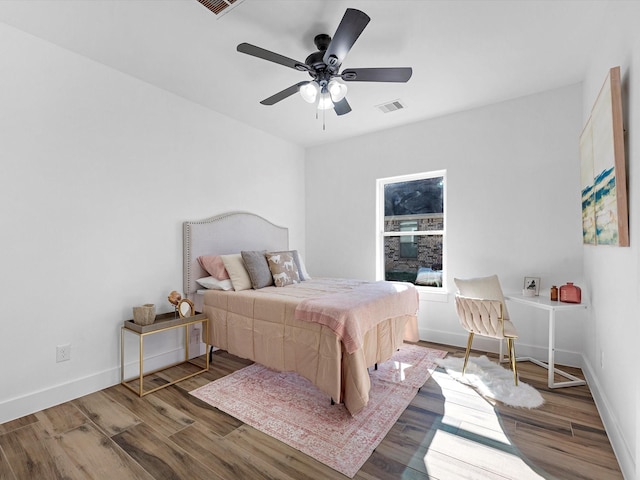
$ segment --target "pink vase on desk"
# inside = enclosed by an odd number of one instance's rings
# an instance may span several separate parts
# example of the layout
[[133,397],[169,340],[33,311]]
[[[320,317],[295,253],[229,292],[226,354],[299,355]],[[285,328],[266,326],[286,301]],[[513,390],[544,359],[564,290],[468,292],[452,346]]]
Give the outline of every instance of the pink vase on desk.
[[572,282],[567,282],[567,284],[560,287],[560,296],[559,300],[562,302],[571,303],[581,303],[581,289],[573,284]]

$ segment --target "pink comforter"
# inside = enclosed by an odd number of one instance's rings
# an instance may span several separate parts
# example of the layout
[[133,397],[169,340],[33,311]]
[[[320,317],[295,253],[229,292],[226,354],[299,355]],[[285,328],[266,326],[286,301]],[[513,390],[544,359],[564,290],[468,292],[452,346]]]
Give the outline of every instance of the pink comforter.
[[[386,315],[384,302],[372,308],[376,316],[387,318],[377,323],[375,316],[363,320],[355,332],[346,335],[364,344],[353,353],[348,353],[345,344],[329,326],[296,318],[296,307],[305,300],[334,297],[338,299],[369,283],[357,280],[313,278],[315,279],[284,287],[268,287],[257,290],[231,291],[210,290],[204,293],[203,310],[209,320],[207,343],[233,354],[260,363],[277,371],[293,371],[306,378],[337,402],[342,402],[351,414],[357,414],[369,401],[370,381],[368,367],[386,361],[405,341],[416,342],[418,337],[415,293],[405,302],[403,308],[412,313],[406,315],[396,312]],[[355,308],[367,313],[366,302],[362,299],[353,302]],[[409,290],[415,290],[412,284],[408,284]],[[372,329],[364,325],[369,323],[373,325]],[[373,293],[365,288],[363,292]]]
[[342,341],[348,353],[353,353],[362,347],[364,334],[379,323],[387,319],[404,315],[417,315],[419,300],[417,291],[413,285],[395,282],[376,282],[361,285],[348,292],[342,292],[304,300],[296,307],[295,314],[297,319],[318,323],[326,326],[333,330]]

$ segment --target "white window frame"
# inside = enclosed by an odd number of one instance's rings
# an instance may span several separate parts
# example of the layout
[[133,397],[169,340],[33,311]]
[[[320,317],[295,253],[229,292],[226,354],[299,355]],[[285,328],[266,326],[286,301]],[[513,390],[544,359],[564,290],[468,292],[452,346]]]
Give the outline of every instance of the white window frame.
[[[417,289],[422,292],[446,294],[447,278],[447,245],[446,236],[447,214],[447,181],[446,169],[412,174],[376,179],[376,280],[385,280],[384,238],[389,236],[418,235],[441,235],[443,244],[442,263],[443,274],[442,277],[442,287],[435,287],[416,285]],[[443,208],[444,212],[443,229],[439,230],[400,232],[384,232],[384,188],[387,184],[426,179],[436,177],[442,177],[444,182],[443,189]]]

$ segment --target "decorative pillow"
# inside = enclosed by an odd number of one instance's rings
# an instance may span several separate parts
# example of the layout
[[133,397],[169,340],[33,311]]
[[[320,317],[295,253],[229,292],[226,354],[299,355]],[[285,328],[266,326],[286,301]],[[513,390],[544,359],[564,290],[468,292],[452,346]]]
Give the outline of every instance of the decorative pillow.
[[273,280],[271,272],[265,256],[266,251],[242,251],[241,255],[250,278],[253,289],[258,289],[273,285]]
[[291,252],[271,252],[266,254],[266,258],[276,287],[281,287],[299,282],[299,278],[298,269],[293,256]]
[[210,275],[219,280],[230,279],[228,272],[226,270],[223,262],[221,256],[215,256],[211,255],[209,256],[201,256],[197,258],[198,261],[202,268]]
[[252,288],[251,280],[244,264],[241,254],[239,252],[238,254],[224,255],[221,256],[225,267],[230,277],[233,287],[235,291],[247,290]]
[[234,289],[232,284],[231,279],[219,280],[212,276],[201,278],[196,280],[197,283],[204,288],[208,289],[219,290],[224,290],[226,291]]
[[301,258],[297,250],[292,250],[288,251],[283,251],[269,252],[275,254],[279,254],[286,253],[292,255],[298,272],[299,280],[304,281],[312,278],[306,274],[306,270],[303,265]]

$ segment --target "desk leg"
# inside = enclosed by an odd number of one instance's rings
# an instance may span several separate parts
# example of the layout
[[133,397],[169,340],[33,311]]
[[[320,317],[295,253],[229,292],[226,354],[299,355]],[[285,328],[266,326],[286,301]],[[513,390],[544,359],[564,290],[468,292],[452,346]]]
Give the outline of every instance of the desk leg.
[[549,336],[548,359],[548,385],[550,388],[554,388],[555,355],[555,311],[550,309],[549,316]]
[[[548,369],[548,388],[560,388],[572,386],[586,385],[586,381],[559,369],[555,367],[555,308],[549,309],[549,325],[548,348],[548,363],[531,357],[522,357],[516,358],[516,361],[529,361],[541,367]],[[555,373],[569,380],[567,381],[555,382]],[[538,305],[527,302],[520,302],[536,307]],[[500,346],[500,356],[502,361],[502,343]]]
[[[531,357],[525,357],[517,358],[516,361],[529,361],[542,367],[548,369],[548,387],[553,389],[573,386],[586,385],[586,381],[581,379],[562,370],[555,368],[555,311],[550,309],[549,316],[549,333],[548,356],[548,362],[546,363]],[[555,373],[568,379],[570,381],[555,382]]]

